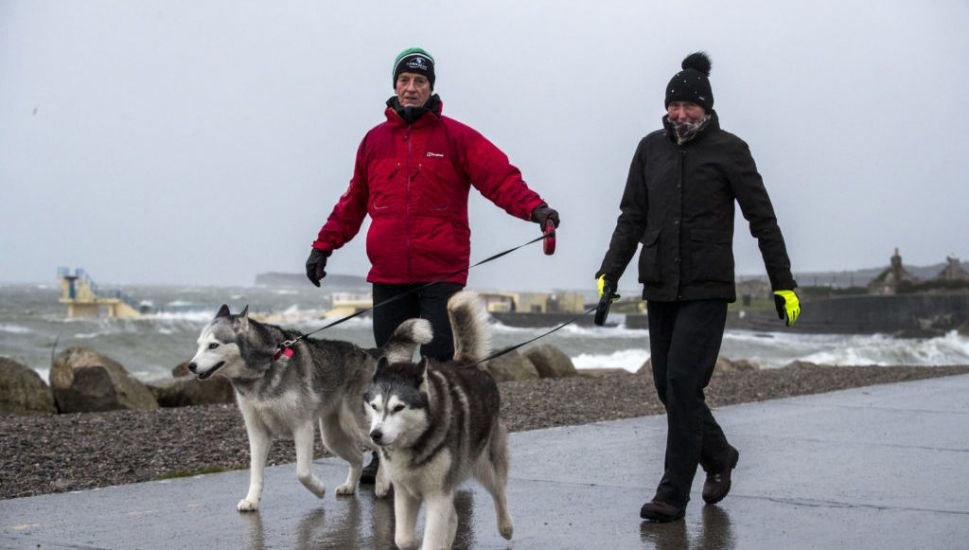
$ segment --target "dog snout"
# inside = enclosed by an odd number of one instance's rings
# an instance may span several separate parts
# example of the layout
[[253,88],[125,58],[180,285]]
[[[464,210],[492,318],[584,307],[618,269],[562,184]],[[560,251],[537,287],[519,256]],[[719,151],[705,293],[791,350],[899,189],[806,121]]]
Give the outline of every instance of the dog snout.
[[188,370],[192,373],[197,373],[198,367],[196,363],[192,362],[190,362],[187,366]]
[[370,432],[370,437],[374,443],[379,444],[382,442],[383,436],[383,432],[379,429],[375,429]]

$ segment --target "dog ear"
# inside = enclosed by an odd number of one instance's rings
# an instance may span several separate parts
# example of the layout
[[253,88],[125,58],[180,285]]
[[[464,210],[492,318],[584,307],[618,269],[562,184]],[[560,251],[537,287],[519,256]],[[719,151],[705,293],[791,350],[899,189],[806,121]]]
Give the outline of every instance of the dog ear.
[[377,375],[381,373],[388,368],[389,364],[390,364],[388,360],[385,356],[381,356],[378,360],[374,374],[374,378],[376,379]]
[[239,328],[244,331],[248,330],[249,326],[249,319],[248,315],[249,305],[247,304],[242,311],[237,317],[239,324]]
[[223,304],[216,314],[216,318],[226,317],[230,316],[230,312],[229,307],[225,304]]
[[417,366],[420,373],[421,373],[418,382],[418,390],[423,393],[427,393],[428,389],[427,378],[427,374],[428,362],[427,357],[422,355],[420,361]]

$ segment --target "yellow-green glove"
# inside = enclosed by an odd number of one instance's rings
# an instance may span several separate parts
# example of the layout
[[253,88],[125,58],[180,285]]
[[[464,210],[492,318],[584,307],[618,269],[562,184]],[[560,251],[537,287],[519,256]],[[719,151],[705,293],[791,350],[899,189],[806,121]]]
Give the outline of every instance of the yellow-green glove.
[[775,305],[779,318],[786,321],[786,326],[793,326],[800,314],[800,308],[798,296],[793,290],[780,290],[774,292]]
[[620,296],[616,292],[615,283],[609,280],[607,280],[605,275],[598,276],[597,282],[598,298],[602,299],[604,295],[610,295],[612,303],[619,300]]
[[599,301],[595,311],[594,322],[596,326],[604,326],[612,303],[619,300],[620,296],[616,292],[615,284],[612,280],[606,279],[605,275],[600,275],[597,279],[597,288],[599,297]]

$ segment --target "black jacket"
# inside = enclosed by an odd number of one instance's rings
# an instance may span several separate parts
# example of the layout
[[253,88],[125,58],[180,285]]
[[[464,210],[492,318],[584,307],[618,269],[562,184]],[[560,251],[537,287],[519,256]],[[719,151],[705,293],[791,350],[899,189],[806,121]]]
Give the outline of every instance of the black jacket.
[[597,275],[617,283],[639,244],[644,244],[639,261],[639,281],[644,284],[643,296],[645,300],[672,301],[707,299],[735,300],[734,261],[732,248],[736,200],[750,225],[751,234],[757,238],[773,290],[791,290],[796,287],[785,246],[770,200],[746,143],[736,136],[720,129],[716,112],[711,110],[711,119],[698,136],[682,145],[676,144],[672,128],[664,116],[664,129],[653,132],[641,140],[633,159],[620,207],[621,212],[607,252]]

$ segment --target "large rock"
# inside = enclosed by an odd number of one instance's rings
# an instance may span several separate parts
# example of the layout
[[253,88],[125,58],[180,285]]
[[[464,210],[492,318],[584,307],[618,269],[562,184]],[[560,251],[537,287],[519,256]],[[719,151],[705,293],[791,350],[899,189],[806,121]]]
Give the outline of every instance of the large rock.
[[717,360],[715,368],[715,372],[738,372],[759,370],[759,365],[749,360],[744,359],[736,360],[731,360],[720,356]]
[[638,374],[643,374],[652,378],[652,367],[651,358],[646,360],[643,364],[636,372]]
[[17,415],[23,416],[30,415],[49,415],[56,414],[57,410],[52,391],[35,370],[10,359],[0,356],[0,416]]
[[527,357],[523,356],[516,351],[512,351],[489,361],[485,364],[485,368],[494,378],[498,382],[535,379],[539,379],[539,374],[534,364]]
[[575,376],[578,374],[569,356],[554,346],[548,345],[542,345],[531,348],[524,354],[534,365],[538,372],[541,378],[561,378]]
[[115,361],[88,348],[72,347],[62,352],[56,356],[50,372],[50,383],[58,408],[62,413],[83,412],[96,412],[122,409],[141,410],[154,410],[158,408],[157,401],[148,388],[129,374],[124,367]]
[[221,376],[215,376],[206,380],[199,380],[189,373],[186,362],[175,367],[172,372],[175,379],[157,384],[147,386],[161,407],[174,407],[234,403],[234,391],[229,381]]

